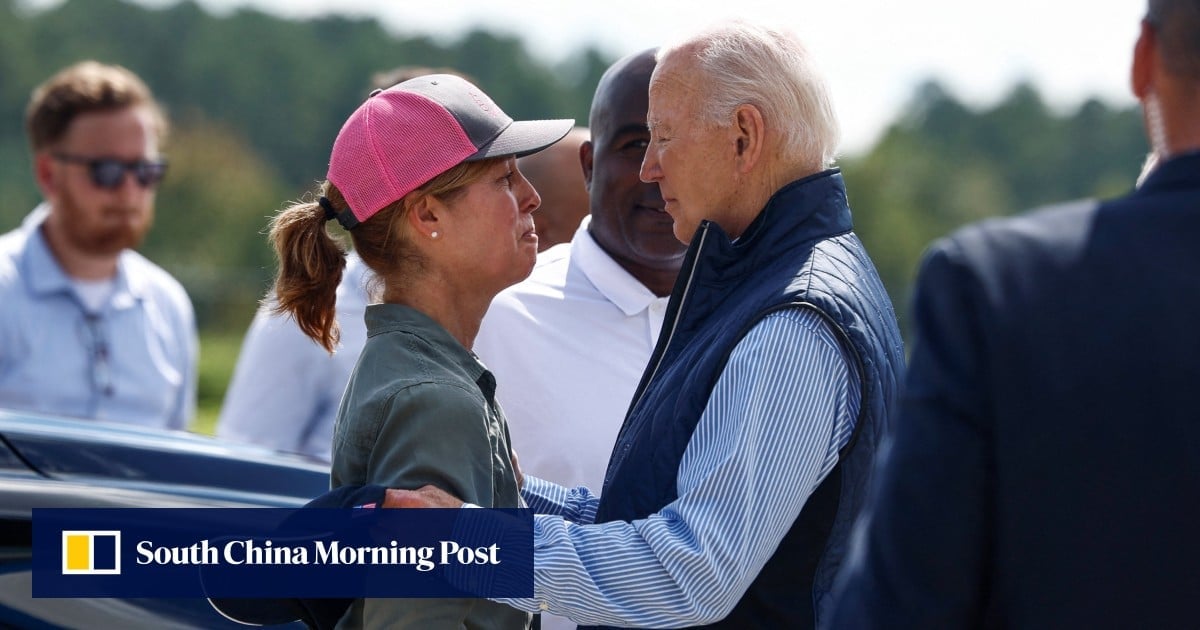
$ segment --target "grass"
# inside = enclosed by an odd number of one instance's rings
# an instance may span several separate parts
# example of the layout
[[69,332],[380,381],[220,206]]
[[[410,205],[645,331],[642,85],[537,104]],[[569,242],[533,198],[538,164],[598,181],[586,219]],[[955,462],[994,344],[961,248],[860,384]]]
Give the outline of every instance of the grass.
[[208,435],[213,434],[223,398],[231,378],[240,350],[243,333],[204,331],[200,333],[200,349],[198,400],[197,414],[191,427],[192,431]]

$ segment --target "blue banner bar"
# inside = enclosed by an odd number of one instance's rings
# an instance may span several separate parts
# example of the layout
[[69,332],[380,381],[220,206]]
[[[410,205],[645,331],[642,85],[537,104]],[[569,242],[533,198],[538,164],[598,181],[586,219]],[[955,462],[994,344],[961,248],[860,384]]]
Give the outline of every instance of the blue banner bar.
[[531,597],[533,593],[532,511],[528,510],[458,509],[209,509],[33,509],[33,597],[58,597]]

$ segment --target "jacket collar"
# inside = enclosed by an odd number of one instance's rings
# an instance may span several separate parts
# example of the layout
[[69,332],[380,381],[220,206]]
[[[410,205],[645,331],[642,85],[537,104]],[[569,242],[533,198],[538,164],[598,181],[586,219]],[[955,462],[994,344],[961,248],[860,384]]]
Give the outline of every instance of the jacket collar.
[[1193,151],[1172,158],[1157,166],[1146,179],[1138,190],[1138,193],[1154,193],[1183,188],[1188,189],[1194,189],[1200,182],[1200,151]]
[[727,265],[736,265],[731,271],[741,274],[743,266],[757,264],[761,256],[779,256],[791,244],[797,244],[848,232],[853,228],[843,180],[839,169],[833,168],[789,183],[776,192],[739,238],[734,241],[718,224],[705,220],[697,234],[703,234],[707,230],[712,247],[706,258],[715,257]]
[[415,335],[467,375],[478,385],[489,402],[494,402],[496,383],[494,377],[479,360],[475,354],[467,349],[440,324],[427,315],[406,305],[384,303],[367,305],[365,313],[365,320],[368,338],[384,332],[402,332]]

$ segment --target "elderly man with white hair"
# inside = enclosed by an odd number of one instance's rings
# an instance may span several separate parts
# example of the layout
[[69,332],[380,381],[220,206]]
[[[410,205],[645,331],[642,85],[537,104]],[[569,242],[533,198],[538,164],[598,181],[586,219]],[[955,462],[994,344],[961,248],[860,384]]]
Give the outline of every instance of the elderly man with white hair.
[[[863,499],[876,446],[885,431],[903,367],[903,350],[893,310],[875,269],[853,229],[842,178],[832,164],[838,133],[827,90],[803,46],[790,34],[737,21],[720,25],[661,51],[650,85],[648,123],[652,137],[642,165],[641,179],[659,183],[677,237],[691,243],[670,300],[660,340],[637,389],[610,460],[601,497],[527,477],[522,495],[535,510],[535,597],[506,602],[528,611],[547,610],[585,624],[656,627],[716,624],[728,627],[812,628],[828,606],[833,579],[847,547],[850,527]],[[462,503],[428,485],[416,491],[390,490],[387,505],[454,507]]]

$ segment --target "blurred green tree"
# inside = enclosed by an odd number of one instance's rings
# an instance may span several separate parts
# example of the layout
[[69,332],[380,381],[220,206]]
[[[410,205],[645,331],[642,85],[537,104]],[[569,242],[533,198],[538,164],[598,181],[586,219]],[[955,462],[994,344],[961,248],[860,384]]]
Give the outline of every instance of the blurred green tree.
[[1114,110],[1096,100],[1087,101],[1075,113],[1057,114],[1048,108],[1032,84],[1018,84],[999,104],[977,111],[966,107],[938,82],[928,81],[920,85],[898,119],[867,154],[842,160],[858,231],[876,261],[904,325],[910,287],[924,249],[933,240],[966,223],[994,216],[1002,216],[1052,203],[1083,197],[1110,197],[1130,190],[1147,149],[1136,109]]
[[147,256],[172,272],[187,288],[196,307],[198,320],[202,328],[242,331],[249,322],[273,272],[272,258],[265,234],[269,218],[289,196],[299,196],[284,185],[274,168],[226,126],[206,120],[197,112],[178,122],[166,148],[171,167],[157,198],[156,223],[141,249]]
[[[120,63],[139,73],[165,102],[177,128],[169,146],[173,167],[160,195],[158,222],[144,249],[186,284],[205,327],[242,330],[271,274],[270,251],[261,232],[268,217],[289,198],[299,197],[324,176],[330,145],[343,120],[366,96],[371,74],[405,65],[452,67],[471,75],[515,118],[573,117],[585,125],[593,88],[613,57],[593,48],[583,48],[552,64],[533,57],[517,37],[476,30],[448,43],[419,34],[389,32],[376,20],[336,17],[291,21],[246,8],[216,17],[189,0],[153,9],[121,0],[69,0],[49,10],[30,12],[15,0],[0,0],[0,162],[0,186],[7,202],[0,205],[0,230],[10,229],[37,203],[22,126],[24,107],[33,86],[63,66],[86,57]],[[868,152],[842,160],[860,235],[874,255],[903,320],[911,276],[927,243],[969,221],[1078,197],[1117,195],[1131,187],[1146,150],[1137,109],[1115,109],[1093,99],[1070,113],[1049,108],[1032,84],[1020,84],[991,108],[969,108],[936,81],[920,84],[894,123]]]

